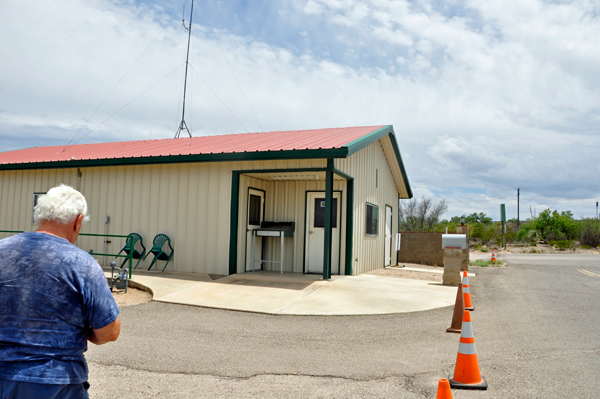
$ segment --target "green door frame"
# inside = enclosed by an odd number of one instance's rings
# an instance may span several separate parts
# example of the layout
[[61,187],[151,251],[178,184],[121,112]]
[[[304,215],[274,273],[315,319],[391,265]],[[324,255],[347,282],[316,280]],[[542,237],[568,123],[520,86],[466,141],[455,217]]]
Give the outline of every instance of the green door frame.
[[326,198],[325,221],[325,239],[323,279],[331,279],[331,244],[332,240],[331,215],[331,206],[333,194],[333,173],[345,179],[347,183],[346,231],[345,272],[346,275],[352,275],[353,269],[352,259],[353,241],[353,214],[354,192],[354,178],[335,168],[334,162],[334,158],[327,158],[327,168],[276,169],[266,170],[236,170],[232,171],[232,178],[230,216],[229,261],[229,275],[237,273],[238,250],[239,206],[240,175],[244,173],[266,173],[289,172],[305,172],[310,171],[326,173]]

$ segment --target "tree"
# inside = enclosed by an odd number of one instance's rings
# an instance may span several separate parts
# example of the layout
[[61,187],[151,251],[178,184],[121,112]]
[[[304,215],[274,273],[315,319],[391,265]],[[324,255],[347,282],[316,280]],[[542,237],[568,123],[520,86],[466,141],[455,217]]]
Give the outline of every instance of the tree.
[[596,248],[600,243],[600,220],[593,218],[583,219],[581,222],[581,226],[580,241],[582,245],[586,245],[592,248]]
[[566,240],[573,240],[579,238],[579,225],[573,218],[572,212],[568,211],[564,211],[559,214],[557,210],[551,211],[549,208],[540,213],[538,217],[532,222],[532,227],[540,232],[542,238],[547,241]]
[[487,225],[492,224],[493,220],[484,213],[480,212],[481,213],[474,213],[470,215],[465,217],[465,222],[468,223],[481,223]]
[[447,203],[445,199],[443,199],[436,203],[429,198],[423,196],[420,201],[415,198],[404,203],[400,201],[399,208],[399,225],[400,231],[431,231],[439,221],[440,217],[447,211]]

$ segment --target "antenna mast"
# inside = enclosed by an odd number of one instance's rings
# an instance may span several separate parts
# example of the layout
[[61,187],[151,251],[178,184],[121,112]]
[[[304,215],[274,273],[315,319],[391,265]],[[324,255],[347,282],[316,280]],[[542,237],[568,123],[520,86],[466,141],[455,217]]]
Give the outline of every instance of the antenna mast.
[[186,93],[187,79],[189,59],[189,54],[191,35],[192,26],[193,8],[194,0],[192,0],[191,6],[189,27],[185,27],[185,20],[183,17],[182,23],[184,27],[188,32],[188,40],[186,62],[183,98],[183,104],[182,119],[176,133],[174,138],[179,138],[181,131],[186,130],[191,139],[192,136],[189,130],[185,121],[185,105]]

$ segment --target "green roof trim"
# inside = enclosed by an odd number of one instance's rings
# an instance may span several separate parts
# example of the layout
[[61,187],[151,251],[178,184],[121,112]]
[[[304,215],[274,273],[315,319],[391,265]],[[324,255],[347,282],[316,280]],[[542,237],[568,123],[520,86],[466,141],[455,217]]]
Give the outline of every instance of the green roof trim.
[[389,134],[390,132],[393,133],[393,128],[390,124],[366,135],[347,144],[346,145],[347,150],[348,148],[347,156],[349,156],[373,143],[379,140]]

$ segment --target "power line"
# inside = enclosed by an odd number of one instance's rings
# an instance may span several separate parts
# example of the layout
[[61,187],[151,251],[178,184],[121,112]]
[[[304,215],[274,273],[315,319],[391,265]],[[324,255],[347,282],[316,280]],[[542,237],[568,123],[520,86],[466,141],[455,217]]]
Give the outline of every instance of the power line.
[[[98,110],[104,103],[117,87],[129,73],[147,51],[162,33],[175,17],[176,13],[174,13],[170,20],[165,24],[161,30],[126,72],[119,80],[92,113],[87,119],[86,121],[68,143],[62,151],[63,152],[67,150],[73,140],[78,136],[81,131],[88,123]],[[82,138],[86,136],[91,132],[86,133]],[[82,139],[78,139],[75,143],[80,141]]]
[[232,74],[250,109],[261,131],[264,131],[251,105],[246,96],[244,91],[241,86],[226,56],[216,35],[201,6],[199,6],[202,13],[206,21],[213,36],[219,47]]
[[91,133],[96,130],[105,123],[121,111],[139,98],[157,85],[184,65],[184,62],[168,74],[147,89],[143,92],[130,101],[114,113],[103,121],[98,125],[72,144],[67,146],[63,151],[64,152],[67,148],[76,144],[81,140]]
[[231,114],[247,133],[249,132],[248,130],[242,123],[235,115],[231,110],[223,101],[213,89],[208,84],[200,74],[194,67],[192,64],[192,68],[194,71],[208,88],[222,104]]

